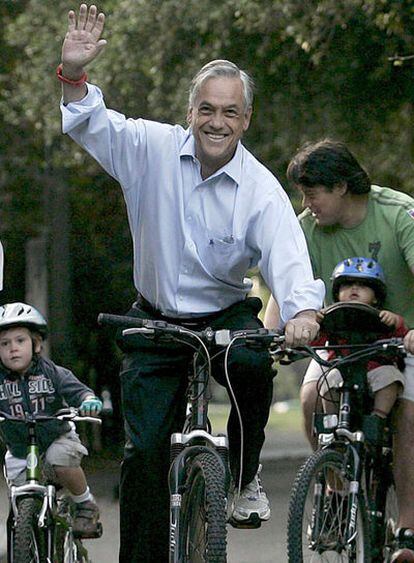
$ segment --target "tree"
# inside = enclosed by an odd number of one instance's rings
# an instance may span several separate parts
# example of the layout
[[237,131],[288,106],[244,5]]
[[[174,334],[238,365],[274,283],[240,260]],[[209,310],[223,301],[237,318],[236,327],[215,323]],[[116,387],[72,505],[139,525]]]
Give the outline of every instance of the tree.
[[[252,125],[244,142],[285,183],[286,164],[298,146],[306,140],[329,136],[347,141],[376,181],[413,193],[413,82],[411,78],[412,59],[392,61],[393,56],[414,54],[414,34],[412,2],[397,0],[224,0],[218,4],[215,0],[103,0],[98,7],[107,13],[106,50],[88,71],[91,80],[102,86],[108,105],[130,116],[141,116],[164,121],[185,123],[189,79],[201,65],[214,58],[229,58],[253,75],[257,84]],[[86,380],[94,368],[103,383],[112,381],[117,360],[111,336],[96,327],[96,317],[99,311],[124,312],[133,298],[131,245],[120,188],[84,152],[61,134],[58,101],[60,88],[54,72],[58,63],[68,8],[67,0],[35,0],[7,3],[0,14],[4,34],[0,40],[2,51],[0,111],[6,136],[1,139],[2,234],[7,245],[6,298],[24,296],[22,246],[27,238],[50,226],[50,216],[44,212],[44,181],[58,182],[69,198],[72,301],[77,368]]]

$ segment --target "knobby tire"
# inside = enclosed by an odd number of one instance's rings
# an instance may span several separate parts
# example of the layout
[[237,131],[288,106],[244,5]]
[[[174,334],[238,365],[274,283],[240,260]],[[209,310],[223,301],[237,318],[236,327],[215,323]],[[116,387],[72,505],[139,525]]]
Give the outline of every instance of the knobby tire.
[[190,462],[185,489],[183,496],[180,523],[181,534],[179,544],[180,560],[184,563],[226,563],[226,502],[225,471],[222,463],[214,454],[204,453],[196,455]]
[[18,515],[13,536],[13,563],[46,563],[46,539],[44,531],[38,528],[38,516],[41,505],[40,500],[35,498],[21,498],[18,503]]
[[[348,490],[349,482],[344,472],[345,458],[341,452],[325,449],[316,452],[308,458],[298,473],[292,489],[289,505],[288,520],[288,535],[287,542],[289,563],[336,563],[342,562],[365,563],[371,562],[369,531],[367,513],[362,490],[358,496],[357,530],[356,538],[346,546],[342,540],[345,528],[347,509],[347,496],[343,493]],[[342,494],[332,493],[340,490]]]

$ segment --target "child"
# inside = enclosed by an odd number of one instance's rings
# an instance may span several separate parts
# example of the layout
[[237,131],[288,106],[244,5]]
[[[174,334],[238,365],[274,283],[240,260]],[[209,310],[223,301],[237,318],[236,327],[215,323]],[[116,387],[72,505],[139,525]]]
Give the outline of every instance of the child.
[[[0,307],[0,410],[22,418],[25,412],[41,415],[51,415],[65,406],[78,407],[81,415],[96,415],[101,411],[102,403],[89,388],[82,383],[69,371],[40,356],[42,342],[46,335],[47,323],[41,314],[32,306],[22,303],[10,303]],[[37,426],[40,448],[45,457],[45,467],[52,472],[55,480],[62,486],[68,489],[75,504],[75,516],[73,528],[75,535],[85,538],[98,536],[99,511],[87,484],[84,473],[80,465],[83,456],[88,454],[77,434],[73,423],[52,420]],[[27,433],[25,425],[9,421],[0,425],[0,429],[7,447],[5,458],[5,471],[8,482],[19,486],[25,482]]]
[[[332,275],[332,294],[335,302],[358,302],[373,306],[380,310],[379,315],[380,320],[390,329],[389,333],[381,337],[403,337],[408,331],[401,316],[389,311],[381,309],[386,295],[386,285],[383,271],[379,263],[372,259],[361,257],[353,257],[341,261],[335,268]],[[403,375],[390,358],[379,358],[368,362],[368,382],[371,390],[374,395],[374,403],[372,414],[377,427],[377,435],[379,436],[385,424],[385,420],[390,412],[404,383]],[[341,380],[340,373],[334,370],[328,376],[329,387],[338,387]],[[330,410],[328,397],[325,392],[324,410]],[[319,314],[319,322],[323,320],[323,309]]]

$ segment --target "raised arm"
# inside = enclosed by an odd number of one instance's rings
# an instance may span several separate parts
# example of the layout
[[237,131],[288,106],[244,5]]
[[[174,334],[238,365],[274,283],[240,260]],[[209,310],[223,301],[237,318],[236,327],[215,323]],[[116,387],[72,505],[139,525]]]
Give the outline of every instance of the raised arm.
[[[62,48],[62,67],[61,71],[62,77],[75,82],[81,80],[85,73],[85,67],[98,56],[106,44],[106,40],[100,38],[104,29],[105,15],[102,13],[97,14],[97,9],[95,5],[90,5],[89,11],[86,4],[80,4],[78,17],[73,10],[69,11],[68,16],[68,30],[65,37]],[[62,81],[63,99],[65,104],[75,101],[81,100],[87,93],[87,88],[85,83],[77,85]]]

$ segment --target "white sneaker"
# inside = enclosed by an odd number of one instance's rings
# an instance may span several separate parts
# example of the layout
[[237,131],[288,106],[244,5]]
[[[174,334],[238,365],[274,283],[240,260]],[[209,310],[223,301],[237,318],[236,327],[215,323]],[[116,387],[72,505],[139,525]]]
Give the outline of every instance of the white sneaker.
[[271,512],[270,508],[270,504],[266,494],[263,489],[260,478],[260,474],[262,467],[260,464],[257,473],[253,480],[243,488],[239,496],[234,497],[232,514],[229,522],[235,527],[248,527],[255,528],[260,527],[262,521],[266,521],[270,519]]

